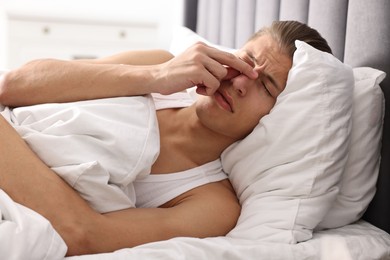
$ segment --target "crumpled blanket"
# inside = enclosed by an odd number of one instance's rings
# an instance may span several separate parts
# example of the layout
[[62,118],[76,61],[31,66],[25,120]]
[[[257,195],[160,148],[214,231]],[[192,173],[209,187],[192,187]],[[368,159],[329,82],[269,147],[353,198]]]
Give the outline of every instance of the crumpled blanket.
[[14,260],[25,259],[32,259],[51,260],[64,259],[65,255],[67,251],[67,247],[64,241],[54,229],[49,221],[34,211],[15,202],[0,188],[0,236],[1,240],[0,247],[0,259]]
[[155,109],[152,96],[144,96],[112,98],[57,104],[44,104],[12,109],[6,107],[1,113],[11,124],[39,157],[53,170],[71,185],[96,210],[103,213],[118,210],[135,206],[135,192],[132,184],[135,179],[144,177],[148,174],[159,153],[159,134]]

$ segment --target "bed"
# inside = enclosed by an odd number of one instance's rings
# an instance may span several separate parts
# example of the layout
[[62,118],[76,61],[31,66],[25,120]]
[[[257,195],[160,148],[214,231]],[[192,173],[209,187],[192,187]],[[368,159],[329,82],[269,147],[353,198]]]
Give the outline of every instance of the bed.
[[[242,45],[252,33],[262,26],[268,25],[274,20],[298,20],[315,28],[328,40],[335,56],[345,63],[355,67],[370,67],[390,73],[390,54],[389,50],[390,32],[387,19],[390,8],[389,2],[385,0],[372,1],[356,0],[345,1],[333,0],[321,1],[297,0],[293,1],[273,0],[221,0],[217,1],[195,0],[187,0],[185,6],[185,23],[194,33],[180,29],[174,33],[173,40],[178,46],[171,47],[172,52],[181,52],[176,49],[199,40],[204,40],[209,43],[233,49]],[[101,254],[100,258],[131,259],[296,259],[390,259],[390,205],[388,201],[390,180],[388,163],[390,154],[389,141],[385,133],[389,132],[389,121],[386,114],[384,121],[381,154],[381,160],[376,193],[364,215],[358,220],[346,225],[337,222],[333,225],[339,227],[314,231],[313,238],[299,243],[288,244],[251,239],[247,237],[233,236],[203,239],[185,238],[178,238],[142,246],[132,249],[124,249],[111,254]],[[386,77],[380,84],[385,97],[389,96],[390,78]],[[97,259],[96,256],[84,256],[79,259]],[[324,226],[332,227],[331,223],[325,223]],[[336,214],[335,218],[344,218]]]
[[[291,200],[281,202],[258,196],[254,199],[243,199],[243,212],[236,229],[225,237],[219,237],[202,239],[181,237],[103,254],[68,257],[66,259],[243,259],[390,259],[390,173],[390,142],[387,134],[390,130],[390,117],[382,112],[389,109],[389,104],[383,105],[384,99],[389,99],[390,77],[384,78],[384,73],[390,74],[390,31],[387,20],[390,10],[390,2],[386,0],[325,0],[319,1],[311,0],[185,0],[185,27],[177,28],[173,34],[171,51],[177,54],[190,44],[200,40],[229,51],[241,46],[250,35],[260,27],[268,25],[275,20],[298,20],[316,28],[329,42],[336,57],[353,68],[355,87],[360,83],[361,91],[354,96],[341,100],[355,106],[355,113],[365,113],[366,117],[356,117],[354,137],[356,141],[350,141],[356,152],[352,155],[348,152],[348,159],[342,152],[338,158],[348,164],[352,157],[364,166],[365,172],[360,176],[352,160],[348,177],[343,170],[343,190],[347,190],[346,199],[337,204],[331,203],[329,207],[323,207],[319,202],[329,200],[312,193],[308,205],[301,202],[297,205],[301,210],[310,207],[315,210],[299,212],[294,219],[299,228],[291,230],[285,227],[283,215]],[[39,235],[34,234],[29,238],[46,245],[43,259],[61,258],[62,246],[52,241],[58,241],[47,223],[39,219],[36,228]],[[247,191],[258,192],[247,187],[241,189],[237,186],[240,196],[254,197]],[[269,206],[282,205],[277,209],[278,215],[265,213]],[[226,159],[238,155],[230,151],[222,156]],[[253,211],[253,206],[263,210],[261,215]],[[11,202],[0,193],[1,202]],[[336,186],[340,187],[342,177],[339,176]],[[228,165],[226,169],[233,172],[235,168]],[[256,167],[246,169],[250,173]],[[271,179],[260,180],[259,185],[266,181]],[[298,217],[308,221],[299,222]],[[237,181],[231,176],[233,184]],[[341,113],[338,108],[335,113]],[[369,94],[372,98],[366,99]]]

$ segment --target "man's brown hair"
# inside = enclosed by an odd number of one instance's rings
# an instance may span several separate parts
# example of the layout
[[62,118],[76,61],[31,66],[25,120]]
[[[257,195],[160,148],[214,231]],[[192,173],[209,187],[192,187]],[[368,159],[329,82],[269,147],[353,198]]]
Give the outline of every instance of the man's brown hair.
[[326,40],[320,35],[318,31],[314,29],[303,23],[296,21],[275,21],[269,27],[265,27],[261,29],[252,36],[249,40],[250,41],[259,37],[266,34],[271,36],[279,45],[282,51],[292,57],[296,49],[295,44],[295,40],[299,40],[305,42],[315,48],[319,50],[327,52],[332,54],[332,51]]

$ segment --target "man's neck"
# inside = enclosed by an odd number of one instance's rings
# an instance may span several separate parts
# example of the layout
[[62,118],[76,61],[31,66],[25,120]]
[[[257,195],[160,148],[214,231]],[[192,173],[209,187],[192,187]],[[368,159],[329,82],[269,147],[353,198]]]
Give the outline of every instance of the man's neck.
[[152,173],[161,173],[176,172],[196,167],[219,158],[222,151],[228,147],[234,140],[212,131],[204,126],[199,120],[195,112],[195,106],[185,108],[161,110],[157,112],[158,121],[159,123],[161,148],[159,157],[153,166]]

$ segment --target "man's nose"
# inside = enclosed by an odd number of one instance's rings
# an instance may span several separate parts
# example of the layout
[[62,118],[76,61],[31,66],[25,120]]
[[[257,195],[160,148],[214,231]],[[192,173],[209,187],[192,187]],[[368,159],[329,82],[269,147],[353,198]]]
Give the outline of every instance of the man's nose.
[[249,78],[245,75],[243,74],[241,74],[231,79],[231,85],[234,90],[241,96],[245,96],[247,94],[248,88],[253,80]]

